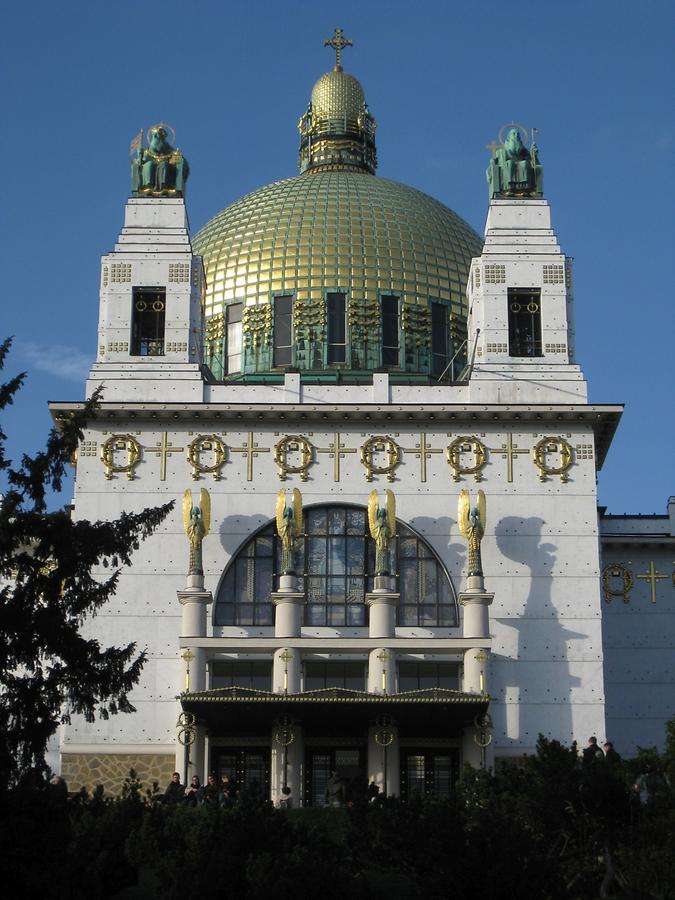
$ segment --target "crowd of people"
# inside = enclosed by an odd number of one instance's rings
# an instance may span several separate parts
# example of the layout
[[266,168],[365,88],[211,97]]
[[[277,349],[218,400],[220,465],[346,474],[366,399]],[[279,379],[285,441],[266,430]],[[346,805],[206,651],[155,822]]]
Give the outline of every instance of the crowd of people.
[[193,774],[189,787],[181,783],[180,773],[174,772],[170,782],[159,801],[170,805],[183,804],[193,807],[204,805],[215,807],[231,807],[237,802],[239,795],[238,785],[225,774],[221,776],[219,782],[214,774],[208,774],[206,783],[202,785],[199,776]]

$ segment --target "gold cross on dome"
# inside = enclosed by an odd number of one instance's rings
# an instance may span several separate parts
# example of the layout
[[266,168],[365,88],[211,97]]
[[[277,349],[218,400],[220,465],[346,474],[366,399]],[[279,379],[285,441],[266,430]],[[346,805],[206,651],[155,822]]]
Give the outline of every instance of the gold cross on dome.
[[336,28],[332,38],[324,40],[324,46],[329,46],[336,50],[336,58],[335,71],[341,71],[341,53],[344,48],[348,46],[353,46],[352,40],[345,38],[341,28]]

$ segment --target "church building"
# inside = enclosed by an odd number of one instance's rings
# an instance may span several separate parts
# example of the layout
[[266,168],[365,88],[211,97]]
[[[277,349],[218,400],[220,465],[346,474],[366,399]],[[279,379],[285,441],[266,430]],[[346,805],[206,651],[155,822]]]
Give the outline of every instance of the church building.
[[[342,801],[375,783],[382,791],[405,798],[447,796],[465,764],[493,766],[499,758],[533,752],[539,733],[566,742],[611,738],[625,756],[639,744],[660,743],[673,698],[673,555],[675,504],[666,517],[598,517],[596,481],[623,411],[620,405],[589,405],[583,370],[575,358],[572,265],[557,242],[537,145],[522,127],[502,128],[487,171],[488,206],[483,238],[442,203],[412,188],[377,177],[376,124],[359,81],[342,68],[342,53],[350,43],[338,28],[329,42],[336,64],[316,82],[300,122],[299,174],[248,193],[191,236],[185,208],[189,168],[169,126],[155,125],[133,150],[131,190],[117,242],[101,263],[98,347],[85,392],[103,388],[103,401],[78,450],[73,509],[75,519],[109,519],[175,499],[174,511],[135,554],[115,596],[86,627],[108,645],[135,641],[149,656],[132,699],[137,712],[91,723],[75,717],[60,733],[61,770],[72,789],[100,782],[115,792],[132,766],[147,781],[215,772],[277,801],[289,791],[295,805],[325,805],[339,780]],[[83,403],[57,402],[50,405],[56,421]],[[486,190],[476,165],[476,191]]]

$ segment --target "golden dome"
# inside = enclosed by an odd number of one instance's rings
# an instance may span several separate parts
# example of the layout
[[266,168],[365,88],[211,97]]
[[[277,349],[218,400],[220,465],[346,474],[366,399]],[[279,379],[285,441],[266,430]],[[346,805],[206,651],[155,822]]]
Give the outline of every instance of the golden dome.
[[481,253],[481,240],[477,233],[455,213],[431,197],[409,187],[357,171],[316,171],[310,175],[300,175],[258,189],[223,210],[202,228],[193,239],[193,251],[203,257],[207,283],[205,312],[208,332],[209,320],[219,321],[228,303],[242,302],[248,306],[269,304],[274,296],[292,294],[298,307],[323,303],[327,292],[346,292],[350,309],[370,310],[376,320],[379,297],[389,293],[399,295],[406,309],[415,305],[426,310],[434,299],[447,302],[451,312],[463,323],[466,317],[465,291],[471,259]]
[[311,104],[314,114],[320,119],[347,119],[356,122],[363,109],[365,98],[363,88],[357,79],[342,70],[334,70],[324,74],[314,85],[311,95]]

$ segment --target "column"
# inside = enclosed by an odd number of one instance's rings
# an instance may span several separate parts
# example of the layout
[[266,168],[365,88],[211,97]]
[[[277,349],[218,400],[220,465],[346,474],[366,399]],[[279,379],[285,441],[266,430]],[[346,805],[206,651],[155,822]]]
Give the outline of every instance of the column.
[[367,689],[369,693],[380,694],[392,694],[396,692],[396,656],[395,652],[385,647],[378,647],[370,652],[368,663],[368,680]]
[[[206,611],[213,598],[211,592],[204,590],[203,576],[189,574],[185,590],[176,592],[182,609],[181,639],[189,637],[206,637]],[[182,690],[193,692],[205,690],[206,663],[204,648],[195,647],[185,652],[181,651]],[[190,764],[187,777],[197,774],[204,782],[206,775],[205,742],[205,730],[198,726],[195,730],[195,739],[189,749]],[[183,772],[185,747],[177,741],[176,755],[177,771]]]
[[[368,784],[374,780],[380,789],[380,793],[389,796],[398,796],[400,792],[400,760],[399,735],[397,727],[393,724],[386,724],[382,722],[368,728],[367,761]],[[386,764],[386,791],[385,788],[385,762]],[[391,742],[387,736],[387,732],[391,737]]]
[[301,676],[301,655],[299,650],[283,647],[274,651],[272,689],[274,693],[286,693],[290,694],[299,693]]
[[395,636],[396,616],[396,607],[401,595],[393,590],[394,579],[390,576],[374,576],[374,590],[366,594],[366,603],[369,608],[369,636],[373,638],[385,638]]
[[302,609],[305,600],[304,593],[296,591],[296,576],[288,575],[282,575],[279,579],[279,590],[271,594],[272,601],[275,607],[275,636],[280,638],[299,637],[301,633],[302,617]]
[[302,728],[291,721],[290,725],[286,726],[280,722],[274,723],[272,730],[271,751],[271,799],[275,807],[283,797],[284,777],[291,792],[289,796],[291,801],[292,808],[299,808],[302,804],[302,764],[304,756],[304,744]]

